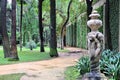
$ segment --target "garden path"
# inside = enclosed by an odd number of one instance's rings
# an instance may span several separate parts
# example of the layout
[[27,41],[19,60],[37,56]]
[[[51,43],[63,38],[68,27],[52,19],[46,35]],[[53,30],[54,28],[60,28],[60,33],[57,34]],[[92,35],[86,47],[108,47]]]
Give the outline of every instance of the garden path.
[[0,66],[0,75],[8,74],[21,73],[25,73],[25,75],[21,77],[21,79],[19,80],[64,80],[64,72],[66,68],[67,67],[75,65],[77,60],[82,56],[84,56],[86,53],[86,51],[78,48],[65,48],[71,51],[67,53],[59,53],[60,56],[58,58],[54,58],[49,60],[38,61],[34,62],[28,62],[16,64],[8,65],[4,65]]

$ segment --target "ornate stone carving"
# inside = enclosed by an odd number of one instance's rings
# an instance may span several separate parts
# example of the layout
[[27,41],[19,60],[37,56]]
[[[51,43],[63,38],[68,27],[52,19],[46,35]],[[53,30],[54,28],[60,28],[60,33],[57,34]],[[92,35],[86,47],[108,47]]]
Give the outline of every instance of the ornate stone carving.
[[102,49],[102,43],[104,39],[104,35],[100,32],[98,30],[102,25],[102,21],[97,18],[101,16],[96,12],[98,11],[93,11],[92,14],[90,14],[91,19],[87,22],[88,27],[90,27],[91,31],[92,32],[89,32],[87,37],[88,39],[88,52],[90,55],[90,73],[85,74],[82,80],[108,80],[104,78],[106,77],[102,74],[100,72],[99,62]]
[[92,73],[93,71],[98,72],[100,71],[99,66],[99,62],[100,56],[102,49],[101,45],[104,39],[104,38],[103,34],[98,31],[98,30],[102,25],[102,21],[97,18],[100,16],[97,12],[98,11],[93,11],[91,15],[88,17],[91,17],[91,20],[88,21],[87,24],[90,28],[91,30],[92,31],[88,33],[88,50],[89,50],[91,65],[90,63],[91,68],[90,68]]

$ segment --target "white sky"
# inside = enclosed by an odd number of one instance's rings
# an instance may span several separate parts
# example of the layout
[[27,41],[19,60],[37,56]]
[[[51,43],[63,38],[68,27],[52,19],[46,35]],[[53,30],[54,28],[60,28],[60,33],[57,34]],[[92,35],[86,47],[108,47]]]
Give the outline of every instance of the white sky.
[[12,0],[7,0],[9,4],[10,4]]

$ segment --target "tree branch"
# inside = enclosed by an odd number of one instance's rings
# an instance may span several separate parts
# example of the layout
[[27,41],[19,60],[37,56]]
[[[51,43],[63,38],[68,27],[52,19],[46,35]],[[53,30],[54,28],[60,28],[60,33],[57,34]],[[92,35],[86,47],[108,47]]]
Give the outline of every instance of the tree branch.
[[64,46],[63,45],[63,32],[66,27],[67,22],[68,24],[70,13],[70,7],[73,0],[70,0],[70,1],[68,5],[67,14],[67,18],[65,22],[62,27],[61,32],[61,48],[62,50]]
[[66,26],[67,23],[69,19],[70,13],[70,8],[72,1],[73,0],[70,0],[67,11],[67,18],[65,22],[62,27],[61,33],[61,37],[62,36],[63,31]]

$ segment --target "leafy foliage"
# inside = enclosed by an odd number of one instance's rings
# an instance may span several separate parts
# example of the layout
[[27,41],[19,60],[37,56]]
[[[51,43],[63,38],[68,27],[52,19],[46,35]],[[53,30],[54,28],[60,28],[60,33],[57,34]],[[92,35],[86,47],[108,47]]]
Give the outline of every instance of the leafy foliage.
[[87,16],[86,15],[84,16],[79,16],[79,18],[77,20],[77,46],[82,48],[86,48],[87,46],[87,39],[86,41],[87,37],[86,39],[87,33],[87,28],[86,24],[87,20]]
[[110,22],[110,27],[111,33],[112,43],[111,43],[113,46],[112,45],[113,49],[113,50],[117,50],[118,52],[118,48],[119,44],[118,46],[119,42],[118,44],[119,40],[118,42],[119,38],[118,36],[119,32],[119,17],[118,19],[119,13],[119,9],[118,5],[119,7],[119,2],[116,0],[110,0],[110,7],[109,5],[110,9],[109,7],[110,11],[109,13],[110,17],[109,16],[110,20],[109,18]]
[[80,73],[80,74],[84,75],[82,74],[86,74],[85,73],[90,71],[90,64],[89,66],[90,61],[88,55],[87,57],[83,57],[78,60],[80,61],[78,61],[76,66],[78,70]]
[[32,50],[37,47],[36,43],[32,40],[30,40],[30,41],[26,43],[26,48],[30,48],[28,49]]
[[[119,80],[120,79],[119,77],[120,73],[120,53],[118,53],[108,50],[107,50],[103,52],[101,58],[100,62],[101,70],[102,72],[108,76],[113,76],[113,77],[115,80]],[[118,78],[119,78],[119,79],[118,79]]]
[[86,44],[87,40],[86,42],[87,30],[87,26],[85,25],[86,23],[86,16],[79,16],[79,18],[75,21],[77,22],[75,22],[68,27],[67,26],[66,35],[67,38],[66,39],[67,45],[71,46],[75,46],[83,48],[86,48],[87,42]]
[[[104,50],[101,56],[100,63],[100,67],[102,68],[100,68],[102,73],[103,73],[107,76],[116,80],[119,80],[120,78],[119,79],[120,71],[120,53],[118,52],[119,53],[115,52],[109,50],[105,50],[105,52]],[[80,73],[81,74],[82,74],[86,73],[90,71],[89,67],[91,67],[89,65],[90,61],[88,57],[83,57],[78,60],[80,61],[78,61],[76,66],[78,70]]]
[[[84,16],[84,12],[86,12],[86,5],[85,1],[81,2],[73,1],[70,12],[71,12],[70,15],[70,19],[71,25],[67,27],[66,34],[67,39],[66,37],[66,39],[67,45],[71,46],[75,46],[83,48],[87,48],[86,47],[87,43],[86,45],[87,40],[86,42],[87,30],[87,25],[86,27],[87,18],[85,14]],[[77,4],[79,5],[76,5]]]

